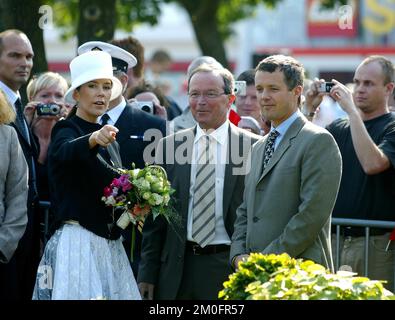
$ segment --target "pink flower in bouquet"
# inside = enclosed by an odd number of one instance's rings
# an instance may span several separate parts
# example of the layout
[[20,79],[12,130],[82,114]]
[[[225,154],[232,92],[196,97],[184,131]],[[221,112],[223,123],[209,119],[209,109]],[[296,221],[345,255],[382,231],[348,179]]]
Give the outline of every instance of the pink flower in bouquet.
[[128,175],[124,174],[122,175],[121,175],[119,179],[120,185],[122,189],[123,192],[127,192],[127,191],[132,189],[132,185],[129,179]]
[[132,185],[129,180],[129,178],[127,174],[123,174],[118,178],[114,178],[112,182],[112,185],[117,188],[123,190],[121,191],[125,192],[129,190],[132,189]]
[[104,188],[104,196],[107,197],[111,196],[112,194],[112,190],[111,188],[107,186],[107,187]]

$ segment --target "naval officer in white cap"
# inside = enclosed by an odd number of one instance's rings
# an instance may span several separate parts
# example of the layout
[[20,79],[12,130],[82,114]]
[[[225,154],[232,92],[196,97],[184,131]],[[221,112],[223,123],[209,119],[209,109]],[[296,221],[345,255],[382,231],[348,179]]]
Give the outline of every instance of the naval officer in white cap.
[[[148,146],[147,150],[153,150],[159,139],[166,135],[166,121],[134,107],[126,101],[122,94],[126,89],[128,81],[127,70],[136,65],[137,61],[133,55],[126,51],[114,45],[99,41],[92,41],[82,44],[78,49],[78,54],[82,54],[88,51],[97,50],[105,51],[111,55],[113,67],[113,73],[116,78],[120,80],[123,90],[118,97],[111,101],[108,110],[100,119],[100,123],[114,125],[119,131],[117,134],[117,141],[120,147],[121,160],[124,167],[130,169],[134,162],[137,168],[143,168],[146,163],[153,163],[154,158],[154,154],[146,152],[149,157],[144,160],[144,149]],[[131,244],[132,232],[131,228],[127,228],[121,235],[126,239],[123,243],[128,256],[131,261],[132,267],[135,277],[137,277],[138,268],[138,264],[140,260],[141,244],[141,234],[133,224],[133,226],[136,236],[133,248]],[[148,140],[148,134],[144,135],[148,129],[151,133],[155,133],[155,137]],[[130,255],[133,249],[133,256]]]

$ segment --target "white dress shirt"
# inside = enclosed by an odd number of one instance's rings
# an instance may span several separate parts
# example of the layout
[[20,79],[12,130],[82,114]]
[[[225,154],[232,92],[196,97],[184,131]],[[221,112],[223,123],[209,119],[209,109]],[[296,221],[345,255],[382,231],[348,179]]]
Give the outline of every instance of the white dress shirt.
[[[214,159],[215,165],[215,178],[216,183],[215,188],[215,213],[216,219],[215,232],[215,236],[213,240],[209,245],[218,244],[230,244],[231,242],[226,230],[223,217],[223,198],[226,162],[227,158],[228,137],[229,123],[227,119],[226,122],[217,129],[209,134],[213,139],[214,147],[213,149],[216,155]],[[193,200],[199,149],[199,140],[206,134],[198,125],[194,142],[192,154],[191,172],[190,181],[187,230],[187,240],[195,242],[192,236],[193,210]]]

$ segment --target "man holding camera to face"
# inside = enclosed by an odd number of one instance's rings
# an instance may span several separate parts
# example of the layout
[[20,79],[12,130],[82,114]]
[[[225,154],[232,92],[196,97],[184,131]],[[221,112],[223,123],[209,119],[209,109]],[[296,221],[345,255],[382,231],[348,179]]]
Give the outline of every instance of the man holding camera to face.
[[[333,79],[334,85],[328,93],[321,93],[315,90],[315,104],[307,106],[312,113],[322,100],[323,95],[328,94],[340,104],[341,108],[348,114],[348,119],[339,119],[330,124],[327,128],[332,134],[337,142],[342,155],[343,163],[343,174],[338,196],[333,213],[333,217],[342,218],[394,221],[395,195],[395,114],[390,112],[388,106],[388,100],[394,88],[394,67],[390,60],[381,56],[369,56],[357,67],[354,77],[354,93],[344,85]],[[387,280],[386,288],[393,290],[394,256],[395,244],[389,241],[390,229],[370,228],[368,276],[373,279]],[[365,230],[361,227],[349,227],[343,229],[340,244],[340,259],[341,265],[348,265],[361,276],[364,271],[364,240]],[[320,86],[323,80],[314,82],[316,87]]]

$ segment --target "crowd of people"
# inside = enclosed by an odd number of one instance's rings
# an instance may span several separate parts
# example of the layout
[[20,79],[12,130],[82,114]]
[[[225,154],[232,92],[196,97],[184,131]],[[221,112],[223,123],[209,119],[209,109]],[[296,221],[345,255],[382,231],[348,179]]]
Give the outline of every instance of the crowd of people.
[[[12,29],[0,32],[0,300],[111,299],[118,300],[163,299],[215,299],[229,275],[253,252],[288,254],[293,257],[313,260],[334,272],[333,255],[339,255],[341,263],[360,275],[364,275],[365,231],[364,227],[341,227],[340,246],[335,245],[331,217],[395,222],[395,102],[395,65],[384,56],[369,56],[356,68],[352,87],[331,79],[332,87],[323,93],[324,79],[306,80],[303,65],[291,56],[273,55],[264,59],[253,69],[245,70],[237,78],[212,57],[200,56],[191,62],[187,71],[188,106],[179,107],[161,86],[144,78],[144,46],[134,37],[107,42],[92,41],[82,44],[70,64],[71,84],[58,74],[50,71],[31,77],[34,53],[30,40],[22,31]],[[124,230],[117,225],[117,213],[102,202],[103,190],[119,173],[119,168],[143,167],[148,163],[163,166],[175,192],[172,196],[180,223],[172,226],[164,217],[148,215],[143,226],[132,225]],[[390,228],[370,228],[368,269],[370,278],[387,281],[384,285],[391,290],[394,284],[394,242],[389,242]],[[44,219],[38,201],[50,201],[51,239],[44,238],[39,228]],[[159,62],[169,67],[171,58],[161,52],[150,64],[153,80],[160,73]],[[245,92],[235,92],[235,81],[245,82]],[[22,103],[20,89],[27,83],[27,101]]]

